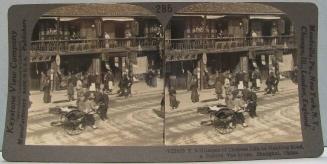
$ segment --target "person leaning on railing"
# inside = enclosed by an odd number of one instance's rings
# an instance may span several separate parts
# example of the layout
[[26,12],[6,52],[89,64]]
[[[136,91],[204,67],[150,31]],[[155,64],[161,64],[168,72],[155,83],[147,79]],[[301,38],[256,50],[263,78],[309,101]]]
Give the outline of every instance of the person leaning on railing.
[[109,48],[109,42],[110,36],[106,31],[104,35],[105,41],[105,48]]
[[257,37],[258,37],[256,32],[255,32],[253,29],[251,33],[252,41],[252,46],[256,46],[257,42]]

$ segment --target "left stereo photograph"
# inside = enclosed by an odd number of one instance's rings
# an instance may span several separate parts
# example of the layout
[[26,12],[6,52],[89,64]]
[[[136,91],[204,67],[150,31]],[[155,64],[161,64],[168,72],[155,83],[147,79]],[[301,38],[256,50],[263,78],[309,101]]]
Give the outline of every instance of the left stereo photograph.
[[86,146],[90,145],[107,146],[146,146],[163,144],[163,107],[164,87],[160,44],[162,33],[162,26],[153,14],[141,6],[126,4],[76,4],[53,9],[43,14],[37,22],[33,30],[30,53],[29,76],[30,93],[29,97],[30,105],[28,112],[26,139],[25,145],[81,145]]

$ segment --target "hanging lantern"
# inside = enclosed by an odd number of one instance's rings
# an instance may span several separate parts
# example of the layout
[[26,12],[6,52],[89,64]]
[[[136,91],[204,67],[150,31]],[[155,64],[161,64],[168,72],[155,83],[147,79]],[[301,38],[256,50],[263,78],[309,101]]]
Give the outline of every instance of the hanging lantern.
[[57,54],[55,60],[55,61],[58,67],[59,65],[60,67],[61,60],[60,59],[60,55]]

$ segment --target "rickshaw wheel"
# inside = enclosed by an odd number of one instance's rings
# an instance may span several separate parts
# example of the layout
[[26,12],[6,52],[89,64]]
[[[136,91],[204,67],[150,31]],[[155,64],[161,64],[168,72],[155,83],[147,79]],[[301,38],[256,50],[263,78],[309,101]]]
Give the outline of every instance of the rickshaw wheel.
[[66,133],[70,135],[77,135],[82,133],[82,131],[83,130],[79,129],[65,128]]
[[228,127],[216,126],[215,129],[221,134],[228,134],[232,132],[234,130],[232,128]]
[[213,121],[215,123],[213,124],[215,129],[221,134],[228,134],[232,132],[233,132],[233,130],[229,125],[230,122],[228,121],[223,121],[219,120],[216,116]]
[[75,120],[75,121],[70,120],[66,119],[65,122],[64,130],[65,130],[67,134],[72,135],[77,135],[82,133],[82,131],[79,127],[79,126],[81,123]]

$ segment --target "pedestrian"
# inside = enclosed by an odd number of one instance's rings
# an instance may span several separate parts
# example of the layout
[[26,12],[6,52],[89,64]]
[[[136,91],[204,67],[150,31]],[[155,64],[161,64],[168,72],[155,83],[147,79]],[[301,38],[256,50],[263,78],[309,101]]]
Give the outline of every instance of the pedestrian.
[[244,114],[243,114],[245,110],[244,110],[246,106],[246,104],[244,100],[242,99],[243,95],[241,90],[239,90],[236,96],[233,100],[233,106],[232,110],[233,109],[235,113],[234,127],[235,127],[237,123],[241,123],[243,127],[247,127],[248,125],[246,124]]
[[267,85],[266,92],[265,94],[273,94],[273,96],[276,92],[275,86],[276,82],[276,79],[273,73],[274,72],[270,72],[268,77],[266,81],[266,87]]
[[277,93],[278,91],[278,87],[280,79],[280,73],[279,66],[278,62],[274,62],[274,74],[276,79],[275,84],[275,89]]
[[237,73],[235,79],[236,77],[236,84],[237,88],[242,90],[243,88],[244,90],[244,82],[245,76],[244,78],[245,74],[244,72],[239,72]]
[[93,92],[88,92],[86,97],[87,97],[86,101],[84,103],[85,107],[83,112],[85,113],[84,120],[84,127],[86,126],[90,126],[94,129],[97,129],[97,126],[95,124],[95,119],[94,115],[98,109],[99,107],[95,102],[95,96]]
[[51,81],[49,77],[47,75],[45,78],[43,89],[44,94],[43,99],[44,103],[50,103],[51,101]]
[[256,93],[252,91],[247,88],[245,89],[244,89],[243,93],[244,97],[244,101],[247,103],[247,107],[246,108],[248,111],[251,118],[257,117],[256,111],[257,103],[257,97]]
[[223,85],[224,89],[225,96],[223,97],[229,97],[227,96],[231,94],[231,84],[230,80],[231,82],[230,77],[229,79],[227,75],[224,80],[224,87]]
[[109,93],[112,93],[114,88],[114,76],[112,70],[109,70],[108,73],[108,81]]
[[249,73],[245,71],[243,71],[244,77],[244,88],[248,88],[249,86]]
[[131,83],[129,79],[127,74],[125,72],[123,76],[123,77],[120,82],[119,85],[120,89],[119,93],[120,92],[119,96],[129,97],[128,96],[130,95]]
[[254,90],[258,90],[260,89],[261,79],[260,81],[261,77],[260,79],[260,73],[258,68],[254,68],[256,69],[252,72],[251,79],[251,84],[252,82],[251,89]]
[[98,113],[101,120],[103,120],[103,121],[108,119],[107,114],[108,109],[109,105],[109,99],[108,95],[105,91],[104,85],[102,84],[101,83],[99,92],[96,92],[95,97],[95,101],[97,105],[98,103],[99,109],[98,107],[97,113]]
[[190,70],[187,70],[186,81],[187,91],[190,91],[191,89],[192,78],[193,76]]
[[193,103],[198,102],[199,102],[198,86],[198,81],[196,76],[194,76],[193,75],[192,80],[190,88],[192,92],[191,95],[191,100]]
[[154,74],[152,70],[153,69],[149,69],[147,77],[147,80],[148,86],[153,87],[153,82]]
[[156,88],[157,86],[157,72],[155,69],[153,72],[153,75],[151,83],[152,83],[152,87]]
[[88,76],[83,76],[81,77],[82,83],[82,87],[85,88],[89,88],[89,80]]
[[76,88],[75,86],[76,90],[77,96],[77,101],[81,100],[81,99],[83,95],[83,86],[82,79],[83,77],[82,76],[78,78],[76,84]]
[[127,93],[128,95],[126,96],[132,96],[132,90],[133,80],[133,76],[130,74],[128,74],[127,77]]
[[220,74],[218,74],[218,76],[216,78],[215,87],[215,91],[217,98],[218,102],[220,99],[223,99],[223,84],[220,78]]
[[163,114],[164,116],[165,110],[165,97],[164,93],[162,93],[163,97],[162,95],[161,104],[160,102],[161,108],[160,107],[161,110],[161,114]]
[[43,72],[41,72],[40,85],[40,91],[43,91],[44,85],[46,78],[46,74]]
[[171,105],[172,109],[174,109],[178,108],[179,104],[179,102],[176,97],[176,95],[177,93],[175,88],[173,87],[172,86],[169,90],[170,107]]
[[210,78],[208,70],[205,69],[204,74],[204,79],[203,84],[204,82],[203,86],[204,84],[204,89],[208,89],[209,87],[209,82]]
[[71,73],[70,72],[67,80],[67,86],[68,84],[67,89],[68,101],[74,101],[74,81],[73,81]]
[[106,90],[110,93],[112,92],[113,88],[113,75],[111,70],[107,70],[109,71],[105,74],[104,79],[104,84],[105,90]]

